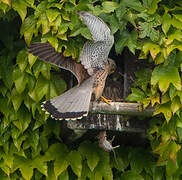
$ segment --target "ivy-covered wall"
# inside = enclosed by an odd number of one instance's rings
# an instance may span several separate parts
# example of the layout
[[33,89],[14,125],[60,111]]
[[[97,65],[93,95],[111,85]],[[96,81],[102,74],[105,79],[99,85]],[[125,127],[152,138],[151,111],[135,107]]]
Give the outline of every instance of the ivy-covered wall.
[[[34,179],[59,180],[74,179],[85,179],[108,180],[113,179],[120,180],[160,180],[165,179],[173,180],[182,179],[182,152],[181,148],[182,136],[182,86],[181,82],[182,60],[182,2],[178,0],[115,0],[111,1],[97,0],[0,0],[0,179]],[[60,52],[64,50],[64,56],[71,56],[79,61],[79,54],[86,39],[92,39],[89,31],[79,18],[76,12],[81,10],[92,12],[108,23],[115,38],[115,50],[117,54],[121,54],[125,46],[134,54],[139,51],[141,61],[148,61],[154,64],[151,69],[145,69],[136,73],[136,80],[133,86],[132,91],[127,100],[143,103],[143,109],[150,105],[155,106],[155,111],[148,130],[148,137],[151,145],[147,148],[126,147],[122,146],[116,150],[117,164],[112,153],[107,153],[98,148],[97,143],[85,141],[75,145],[65,145],[60,137],[60,122],[52,119],[41,110],[40,104],[44,101],[60,94],[66,90],[66,84],[57,68],[42,62],[27,52],[26,47],[33,41],[49,42]]]

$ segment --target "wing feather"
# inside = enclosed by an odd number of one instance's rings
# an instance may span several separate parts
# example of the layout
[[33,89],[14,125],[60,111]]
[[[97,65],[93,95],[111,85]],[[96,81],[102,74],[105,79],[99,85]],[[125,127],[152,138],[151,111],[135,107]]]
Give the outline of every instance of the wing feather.
[[[108,57],[110,50],[113,45],[114,41],[114,38],[109,28],[104,22],[103,20],[98,17],[97,17],[90,13],[86,12],[79,12],[78,14],[80,15],[82,19],[89,29],[92,35],[93,41],[93,42],[90,41],[86,42],[83,48],[81,53],[80,58],[81,63],[85,68],[90,70],[92,68],[100,69],[104,69],[105,68]],[[91,75],[89,72],[89,71],[87,72]]]
[[61,53],[56,52],[54,48],[53,48],[51,44],[47,43],[32,43],[28,48],[28,52],[33,54],[34,56],[38,56],[38,58],[51,64],[53,64],[59,67],[67,70],[73,73],[77,79],[79,84],[80,83],[85,79],[88,78],[88,74],[87,72],[81,64],[75,63],[77,62],[70,57],[66,57]]

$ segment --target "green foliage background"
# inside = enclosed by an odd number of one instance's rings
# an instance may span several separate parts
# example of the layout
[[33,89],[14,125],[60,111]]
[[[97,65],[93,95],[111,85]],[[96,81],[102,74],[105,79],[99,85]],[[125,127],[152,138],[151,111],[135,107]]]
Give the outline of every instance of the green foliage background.
[[[181,148],[182,136],[182,113],[181,109],[182,99],[181,82],[182,60],[182,2],[178,0],[115,0],[111,1],[99,0],[30,0],[0,0],[0,110],[1,114],[0,125],[0,179],[46,179],[50,180],[59,179],[103,179],[108,180],[112,179],[131,180],[158,180],[167,179],[172,180],[182,179],[182,152]],[[60,137],[60,122],[49,118],[40,108],[41,101],[57,96],[66,89],[66,84],[57,73],[49,73],[53,67],[38,60],[26,51],[26,46],[33,41],[49,42],[60,52],[65,48],[64,55],[79,59],[79,53],[86,39],[91,39],[89,31],[80,20],[76,12],[81,10],[94,13],[108,23],[115,38],[115,49],[118,54],[122,53],[123,48],[127,47],[134,54],[138,49],[142,62],[145,58],[156,65],[151,69],[145,69],[136,73],[137,79],[128,100],[143,103],[143,109],[150,105],[155,106],[155,111],[148,132],[150,143],[149,149],[122,147],[116,150],[118,164],[114,161],[113,154],[104,152],[98,148],[97,143],[83,142],[75,146],[65,146]]]

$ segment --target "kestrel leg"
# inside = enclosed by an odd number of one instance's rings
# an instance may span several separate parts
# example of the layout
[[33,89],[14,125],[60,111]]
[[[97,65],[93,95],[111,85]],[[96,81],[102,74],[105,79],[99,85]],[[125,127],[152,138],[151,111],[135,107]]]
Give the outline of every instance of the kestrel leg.
[[110,66],[108,62],[104,70],[98,71],[95,76],[95,83],[96,85],[94,89],[94,92],[96,100],[100,98],[101,96],[101,100],[108,104],[111,104],[109,103],[113,101],[111,100],[109,100],[102,96],[103,91],[104,89],[105,83],[107,76],[109,73]]
[[102,99],[105,103],[110,104],[111,101],[112,103],[112,100],[109,100],[102,96],[101,96],[103,91],[103,87],[99,85],[98,86],[94,88],[95,99],[97,100],[98,99],[101,97],[101,101]]
[[103,96],[101,96],[101,99],[106,103],[110,105],[110,103],[113,101],[108,99],[107,99]]

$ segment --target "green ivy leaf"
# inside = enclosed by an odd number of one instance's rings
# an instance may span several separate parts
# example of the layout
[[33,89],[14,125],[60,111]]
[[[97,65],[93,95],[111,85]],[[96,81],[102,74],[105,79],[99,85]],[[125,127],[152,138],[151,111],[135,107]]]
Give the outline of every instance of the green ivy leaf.
[[40,69],[41,73],[43,76],[45,78],[49,80],[50,78],[50,73],[51,65],[47,63],[42,63],[42,65]]
[[113,13],[110,17],[109,15],[109,22],[111,29],[112,34],[114,34],[118,31],[119,27],[119,24],[117,19],[115,15]]
[[168,31],[170,27],[172,22],[171,23],[171,18],[170,14],[165,14],[162,18],[162,29],[165,34],[167,34]]
[[79,179],[86,179],[88,176],[90,179],[91,175],[91,172],[88,166],[86,161],[83,161],[82,165],[82,169],[81,176]]
[[58,39],[54,36],[52,36],[48,38],[48,42],[57,50],[59,44],[58,43]]
[[137,88],[132,88],[132,90],[131,88],[132,92],[127,98],[128,101],[137,102],[141,101],[140,102],[145,98],[145,93],[141,90]]
[[24,0],[31,6],[33,6],[34,2],[34,0]]
[[13,124],[22,132],[24,132],[28,127],[31,121],[31,115],[27,109],[23,106],[23,107],[20,108],[17,113],[18,116],[17,117],[18,119],[13,121]]
[[58,10],[54,9],[48,9],[47,11],[46,9],[46,14],[49,21],[51,23],[55,20],[60,13]]
[[120,6],[115,2],[109,1],[104,1],[102,4],[103,10],[105,13],[109,13],[112,12]]
[[31,163],[34,168],[35,170],[35,168],[40,172],[46,176],[47,176],[47,163],[43,161],[43,157],[41,156],[39,156],[35,158],[31,161]]
[[52,98],[59,95],[65,91],[67,87],[66,82],[61,78],[59,74],[53,73],[51,74],[50,87],[50,98]]
[[31,161],[22,157],[17,157],[16,156],[15,161],[14,163],[16,168],[19,168],[22,175],[26,180],[31,180],[31,179],[33,175],[33,167],[30,166],[31,163],[29,162]]
[[152,174],[153,172],[152,176],[153,174],[153,179],[160,180],[163,178],[164,174],[164,168],[162,167],[152,167]]
[[[27,132],[25,135],[25,133],[21,135],[18,137],[17,136],[18,133],[19,135],[20,131],[15,127],[12,132],[13,133],[15,134],[16,132],[16,136],[13,136],[13,140],[14,144],[18,150],[19,152],[21,150],[21,146],[23,142],[27,139],[28,135]],[[25,155],[24,156],[25,158]]]
[[172,34],[171,32],[169,36],[168,37],[168,38],[165,43],[166,43],[167,46],[173,42],[175,40],[181,41],[182,39],[182,32],[180,30],[175,30]]
[[153,114],[154,115],[155,115],[162,113],[165,117],[166,121],[169,122],[169,120],[170,120],[172,116],[171,107],[171,103],[169,102],[164,104],[158,105],[157,105]]
[[147,56],[147,55],[149,51],[151,55],[154,60],[158,54],[159,54],[161,50],[159,45],[152,43],[148,42],[150,43],[145,43],[143,47],[142,48],[143,51],[145,56]]
[[113,14],[109,16],[106,14],[101,14],[101,18],[105,21],[103,22],[107,22],[110,26],[109,26],[111,30],[112,35],[113,34],[117,32],[120,27],[120,23],[118,23],[118,19],[116,15],[114,14]]
[[137,12],[141,12],[145,10],[145,9],[142,5],[140,1],[136,0],[129,1],[127,0],[122,0],[123,7],[124,6],[126,6],[131,8],[137,11]]
[[14,163],[15,167],[20,169],[22,175],[26,180],[30,180],[32,178],[33,174],[33,169],[36,168],[42,173],[45,175],[47,175],[47,167],[45,163],[43,162],[41,157],[38,157],[34,159],[28,159],[21,157],[19,157],[17,156]]
[[58,31],[59,27],[62,23],[61,24],[62,20],[61,15],[58,15],[56,19],[53,24],[53,28],[52,32],[55,33]]
[[0,100],[1,105],[0,108],[1,113],[5,114],[3,115],[6,116],[8,117],[10,112],[9,110],[8,103],[8,99],[4,97],[1,97]]
[[171,22],[172,26],[178,29],[182,30],[182,22],[173,17]]
[[128,31],[123,31],[122,34],[117,36],[116,38],[115,47],[116,53],[120,54],[125,46],[127,46],[132,53],[135,54],[135,50],[138,49],[139,49],[139,44],[138,46],[137,39],[138,35],[137,35],[136,31],[132,31],[130,34]]
[[49,81],[44,78],[41,76],[40,75],[36,83],[34,90],[31,92],[29,92],[29,95],[34,101],[39,102],[44,96],[48,94],[49,88]]
[[171,110],[173,114],[174,114],[180,109],[182,105],[181,104],[180,99],[177,95],[175,98],[173,98],[171,105]]
[[48,2],[52,2],[50,3],[57,1],[55,0],[48,0]]
[[92,175],[95,179],[99,179],[102,180],[102,178],[106,179],[107,180],[113,179],[113,176],[109,161],[109,153],[104,152],[101,150],[99,151],[98,151],[100,158],[100,160],[98,164],[91,175],[92,178]]
[[32,76],[28,76],[28,84],[27,84],[29,91],[33,91],[34,88],[36,83],[36,78]]
[[68,160],[70,165],[71,165],[71,167],[74,173],[79,177],[81,176],[82,166],[82,158],[79,152],[74,150],[75,151],[71,151],[68,156]]
[[154,14],[156,11],[158,7],[158,3],[162,1],[163,0],[152,0],[151,6],[150,7],[147,12],[150,14]]
[[40,61],[36,61],[33,66],[33,72],[35,77],[38,78],[41,71],[42,64],[45,62]]
[[120,6],[115,10],[116,12],[116,16],[120,23],[121,20],[122,22],[123,17],[125,14],[127,10],[127,9],[124,5],[120,4]]
[[87,27],[82,27],[76,30],[77,31],[72,31],[70,35],[72,37],[74,37],[80,34],[87,39],[92,40],[92,37],[90,32]]
[[[10,174],[10,168],[7,166],[3,164],[0,164],[0,167],[2,171],[5,172],[3,173],[4,176],[5,176],[5,174],[8,176],[8,179]],[[5,177],[5,180],[9,180]],[[4,173],[6,173],[4,174]]]
[[22,71],[18,68],[16,68],[15,70],[14,68],[13,75],[13,81],[14,81],[17,92],[20,94],[25,90],[26,85],[28,82],[28,78],[26,74],[27,73],[20,72]]
[[130,171],[127,171],[121,175],[121,179],[124,180],[144,180],[142,176],[137,173],[133,171],[129,170]]
[[175,87],[171,85],[169,91],[169,95],[171,99],[171,100],[177,95],[177,91]]
[[170,83],[174,85],[177,90],[181,90],[181,79],[179,75],[178,69],[172,66],[165,66],[159,65],[161,66],[156,67],[152,73],[151,82],[152,85],[155,86],[158,84],[159,85],[159,89],[164,93],[166,92],[170,84]]
[[177,13],[174,13],[173,16],[178,20],[182,22],[182,15]]
[[63,6],[63,2],[62,4],[58,3],[50,3],[47,5],[47,9],[48,8],[54,7],[53,8],[55,7],[59,9],[60,10],[61,10]]
[[42,27],[42,35],[43,35],[49,32],[50,30],[50,28],[49,23],[47,18],[46,13],[44,13],[40,16]]
[[4,84],[3,82],[1,85],[0,83],[0,92],[1,92],[3,96],[5,96],[8,90],[8,89]]
[[126,147],[127,148],[120,148],[116,150],[115,151],[117,159],[117,163],[115,158],[114,155],[113,153],[113,157],[114,167],[119,170],[123,172],[124,172],[127,167],[129,166],[129,162],[128,155],[130,151],[130,148]]
[[27,148],[32,147],[36,153],[39,142],[39,134],[38,130],[36,130],[31,133],[29,133],[29,135],[26,141],[23,145],[23,149],[29,149]]
[[10,6],[11,4],[10,0],[1,0],[2,2]]
[[13,67],[13,63],[12,58],[8,56],[9,57],[4,56],[0,56],[0,79],[1,77],[4,83],[7,88],[11,89],[13,83],[12,78]]
[[143,69],[139,71],[136,71],[135,74],[136,77],[135,86],[139,86],[142,87],[142,88],[145,92],[147,89],[147,87],[150,82],[151,77],[151,73],[150,69],[146,68],[147,69]]
[[155,42],[156,41],[159,39],[159,31],[155,30],[153,26],[153,23],[149,22],[139,22],[139,25],[140,33],[139,37],[143,39],[143,38],[148,37],[150,37],[151,40]]
[[48,174],[46,178],[48,180],[56,180],[56,177],[54,173],[54,167],[53,163],[49,163],[48,166]]
[[176,162],[177,154],[180,149],[181,148],[179,144],[175,144],[177,143],[173,141],[170,141],[168,140],[170,135],[168,135],[167,140],[167,142],[161,142],[159,146],[154,150],[154,153],[156,153],[160,155],[158,162],[159,165],[161,161],[162,162],[167,161],[169,160],[173,160],[171,161]]
[[[149,153],[140,148],[138,148],[134,150],[130,150],[128,157],[130,162],[131,170],[136,173],[140,174],[143,170],[151,167],[154,163],[154,160],[153,162],[152,158]],[[145,161],[144,161],[141,159],[145,159]]]
[[64,34],[68,29],[69,25],[68,27],[68,23],[65,23],[63,22],[59,25],[58,30],[58,36],[60,34]]
[[48,1],[41,1],[37,6],[37,7],[34,13],[35,18],[39,18],[37,17],[41,16],[41,14],[43,14],[45,12],[48,5]]
[[173,174],[174,176],[174,174],[177,170],[179,168],[176,162],[174,162],[171,160],[170,160],[167,162],[166,169],[167,176],[171,177]]
[[179,140],[180,144],[182,141],[182,128],[181,127],[177,127],[177,133]]
[[14,125],[12,128],[12,138],[14,139],[18,139],[18,137],[19,137],[21,133],[18,129],[18,127],[17,129]]
[[[59,176],[59,179],[62,180],[69,180],[69,175],[67,170],[63,171]],[[52,179],[51,178],[51,180],[52,180]]]
[[23,100],[23,96],[17,92],[15,88],[14,88],[11,93],[11,101],[12,101],[15,112],[17,112],[20,107],[20,105],[21,105]]
[[169,102],[170,102],[170,98],[168,93],[167,92],[162,96],[161,103],[163,104]]
[[32,16],[28,16],[22,24],[20,31],[20,34],[23,35],[24,35],[25,40],[28,45],[29,45],[32,39],[34,31],[35,31],[36,19],[35,21],[33,14]]
[[81,153],[83,157],[86,157],[88,166],[92,172],[94,169],[97,165],[100,159],[99,156],[98,152],[96,151],[97,147],[93,144],[89,142],[85,142],[81,144],[79,148],[79,152]]
[[30,65],[30,68],[32,68],[32,67],[36,61],[37,57],[32,55],[32,54],[29,53],[28,56],[28,61]]
[[175,42],[173,43],[166,48],[167,52],[166,50],[167,56],[169,56],[171,52],[175,49],[179,49],[177,50],[182,51],[182,48],[181,43]]
[[24,71],[27,65],[27,51],[23,49],[23,50],[20,51],[17,56],[16,61],[19,66],[19,67],[23,73],[23,71]]
[[26,16],[27,12],[27,6],[26,2],[25,2],[21,0],[13,0],[12,2],[12,6],[15,11],[17,11],[20,16],[22,20],[22,22],[23,22]]
[[61,14],[63,19],[67,21],[70,21],[70,19],[69,15],[67,11],[62,11],[62,13]]
[[63,172],[66,170],[69,164],[68,161],[68,157],[67,157],[69,153],[68,152],[67,148],[64,144],[58,143],[54,143],[56,144],[51,145],[45,154],[44,159],[44,161],[48,161],[55,160],[54,165],[54,172],[56,177],[57,177]]
[[9,151],[8,154],[7,154],[3,157],[6,165],[11,169],[12,167],[13,169],[13,165],[14,157]]

